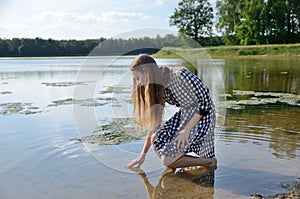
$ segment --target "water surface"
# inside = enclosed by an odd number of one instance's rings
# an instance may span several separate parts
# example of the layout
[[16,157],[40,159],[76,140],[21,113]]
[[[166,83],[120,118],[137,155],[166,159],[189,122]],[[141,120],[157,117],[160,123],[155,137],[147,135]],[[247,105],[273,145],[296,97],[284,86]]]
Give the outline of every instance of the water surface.
[[[219,111],[218,124],[216,132],[216,154],[219,162],[217,170],[207,171],[198,168],[189,172],[163,174],[164,168],[151,151],[142,168],[146,173],[139,175],[121,167],[139,152],[143,144],[142,139],[117,145],[104,146],[100,147],[96,144],[85,145],[74,138],[93,134],[99,125],[107,124],[115,118],[129,117],[131,115],[130,90],[131,81],[128,66],[133,58],[114,59],[108,58],[95,58],[87,61],[85,57],[75,58],[9,59],[0,59],[0,198],[146,198],[150,197],[167,198],[181,194],[190,197],[201,194],[207,198],[250,198],[251,194],[272,195],[285,191],[280,185],[296,181],[300,176],[299,164],[300,134],[300,102],[299,98],[300,88],[300,69],[298,65],[300,59],[223,59],[213,60],[213,67],[199,68],[199,72],[209,86],[216,99],[226,99],[226,102],[220,100],[216,102]],[[157,59],[159,65],[178,65],[181,60],[173,59]],[[167,106],[165,117],[177,110]],[[90,89],[94,89],[91,94]]]

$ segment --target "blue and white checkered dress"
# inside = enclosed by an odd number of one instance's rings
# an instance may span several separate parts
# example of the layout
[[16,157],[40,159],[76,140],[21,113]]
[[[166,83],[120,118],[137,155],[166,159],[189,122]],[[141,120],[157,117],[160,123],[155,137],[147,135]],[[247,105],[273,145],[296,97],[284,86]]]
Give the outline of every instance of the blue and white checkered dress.
[[[164,98],[167,103],[179,107],[179,111],[177,112],[159,128],[153,132],[158,136],[158,139],[154,141],[155,147],[159,155],[166,155],[175,157],[177,153],[186,152],[186,153],[195,152],[199,157],[208,158],[215,157],[214,144],[215,111],[215,108],[208,90],[201,80],[195,75],[189,71],[183,68],[179,69],[175,69],[171,70],[169,79],[164,91]],[[186,146],[184,150],[176,149],[176,143],[172,142],[175,138],[176,132],[182,130],[195,113],[203,115],[202,119],[200,120],[190,132],[189,140],[191,145]]]

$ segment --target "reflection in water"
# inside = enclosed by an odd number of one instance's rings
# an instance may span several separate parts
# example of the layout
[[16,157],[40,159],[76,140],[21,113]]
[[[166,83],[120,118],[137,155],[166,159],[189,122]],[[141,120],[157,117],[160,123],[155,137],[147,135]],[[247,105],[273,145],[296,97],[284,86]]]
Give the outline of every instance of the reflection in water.
[[300,141],[300,109],[292,106],[276,104],[278,105],[245,106],[244,109],[228,109],[225,124],[225,132],[223,135],[223,140],[229,142],[236,141],[243,142],[247,142],[251,141],[255,144],[261,145],[267,142],[270,149],[273,149],[273,155],[278,158],[287,159],[295,158],[299,157],[299,152],[297,155],[297,151],[300,147],[299,139]]
[[[289,59],[227,59],[220,63],[223,67],[225,85],[225,89],[228,96],[227,103],[234,102],[240,106],[227,106],[225,123],[224,126],[223,141],[230,142],[236,141],[241,143],[250,142],[257,145],[263,145],[267,144],[268,148],[272,149],[272,153],[276,158],[285,159],[291,159],[299,157],[300,123],[299,125],[300,117],[299,101],[300,87],[300,76],[299,59],[287,58]],[[236,95],[235,91],[239,91],[240,95]],[[246,95],[247,91],[250,95]]]
[[299,59],[227,59],[224,63],[224,71],[226,71],[226,74],[224,74],[226,87],[226,91],[229,93],[233,90],[244,90],[257,91],[278,92],[300,94],[300,76]]
[[145,185],[148,195],[149,199],[158,199],[181,198],[204,198],[206,199],[213,198],[214,194],[214,171],[216,168],[201,167],[196,169],[184,170],[174,173],[172,170],[166,169],[163,174],[159,180],[157,185],[154,187],[149,181],[146,175],[143,170],[136,168],[133,169],[140,175]]

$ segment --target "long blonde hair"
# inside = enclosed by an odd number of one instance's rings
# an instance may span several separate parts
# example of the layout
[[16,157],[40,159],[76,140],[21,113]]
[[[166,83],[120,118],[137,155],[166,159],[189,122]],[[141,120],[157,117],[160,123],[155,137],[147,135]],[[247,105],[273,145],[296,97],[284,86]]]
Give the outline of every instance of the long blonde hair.
[[146,82],[144,85],[138,85],[136,80],[134,78],[133,81],[132,99],[134,108],[133,115],[137,115],[137,120],[140,125],[147,126],[152,130],[156,128],[161,123],[162,119],[162,115],[165,104],[164,98],[163,96],[165,84],[164,86],[163,71],[158,66],[155,60],[150,56],[145,54],[141,54],[134,59],[130,67],[131,71],[137,71],[141,73],[141,74],[145,76]]

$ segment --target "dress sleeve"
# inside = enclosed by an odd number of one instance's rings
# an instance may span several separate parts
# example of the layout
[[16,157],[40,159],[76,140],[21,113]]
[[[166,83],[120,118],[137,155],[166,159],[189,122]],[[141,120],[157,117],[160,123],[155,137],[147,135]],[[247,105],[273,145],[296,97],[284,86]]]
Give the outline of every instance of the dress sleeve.
[[199,78],[199,77],[195,75],[189,71],[183,68],[181,69],[180,70],[180,78],[182,79],[183,85],[184,83],[186,87],[197,100],[197,113],[204,116],[208,114],[211,107],[212,102],[211,98],[209,94],[209,90]]

